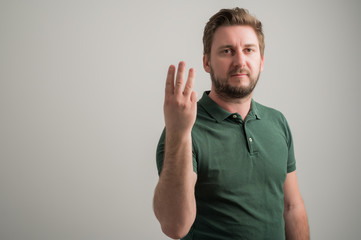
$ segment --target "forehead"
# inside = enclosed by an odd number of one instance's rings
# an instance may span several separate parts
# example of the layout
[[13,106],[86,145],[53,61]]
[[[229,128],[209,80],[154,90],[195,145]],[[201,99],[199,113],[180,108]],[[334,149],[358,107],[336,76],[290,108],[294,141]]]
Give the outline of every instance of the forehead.
[[245,25],[239,26],[241,25],[237,25],[233,26],[222,26],[217,29],[213,37],[212,48],[217,47],[224,45],[234,45],[234,46],[250,44],[259,45],[259,42],[256,33],[252,27],[250,26]]

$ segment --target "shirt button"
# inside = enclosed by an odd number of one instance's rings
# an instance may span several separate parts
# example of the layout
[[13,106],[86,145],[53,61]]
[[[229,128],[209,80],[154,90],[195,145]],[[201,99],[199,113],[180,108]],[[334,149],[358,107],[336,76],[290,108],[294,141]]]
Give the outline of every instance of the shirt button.
[[233,118],[237,118],[237,115],[233,115]]
[[249,141],[252,142],[254,140],[251,138],[249,138]]

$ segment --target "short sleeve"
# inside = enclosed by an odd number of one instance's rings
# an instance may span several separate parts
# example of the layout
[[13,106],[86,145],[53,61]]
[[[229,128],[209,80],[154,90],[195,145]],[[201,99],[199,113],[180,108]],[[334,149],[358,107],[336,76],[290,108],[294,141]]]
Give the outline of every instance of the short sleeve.
[[165,127],[161,135],[157,146],[156,155],[156,161],[158,173],[159,176],[160,174],[162,169],[164,157],[165,141]]
[[294,147],[292,134],[290,128],[286,119],[284,118],[286,140],[287,140],[288,152],[287,170],[287,174],[296,170],[296,163],[294,151]]

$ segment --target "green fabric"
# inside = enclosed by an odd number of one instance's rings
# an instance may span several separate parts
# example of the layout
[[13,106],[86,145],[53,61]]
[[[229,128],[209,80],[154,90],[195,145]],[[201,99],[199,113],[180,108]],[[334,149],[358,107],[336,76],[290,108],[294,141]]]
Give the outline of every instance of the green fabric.
[[[193,160],[194,170],[197,174],[197,182],[195,188],[197,211],[196,219],[189,233],[184,239],[205,239],[209,240],[216,239],[242,239],[261,240],[269,239],[276,240],[285,239],[283,212],[284,204],[283,186],[287,173],[294,171],[296,167],[291,133],[285,117],[278,111],[264,106],[252,100],[251,109],[244,122],[238,113],[229,113],[220,107],[208,97],[208,92],[205,92],[198,104],[197,120],[192,130]],[[157,150],[157,167],[160,174],[163,161],[165,131],[163,131]]]

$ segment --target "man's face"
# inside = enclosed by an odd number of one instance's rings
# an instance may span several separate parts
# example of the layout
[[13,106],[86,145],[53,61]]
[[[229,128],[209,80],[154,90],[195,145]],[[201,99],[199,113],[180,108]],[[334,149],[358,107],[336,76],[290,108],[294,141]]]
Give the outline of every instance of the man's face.
[[264,59],[260,54],[258,38],[252,27],[248,26],[222,26],[217,29],[213,37],[210,57],[204,56],[203,61],[206,72],[210,73],[212,81],[212,89],[221,97],[226,99],[243,98],[249,96],[252,92],[258,80],[260,74],[263,69]]

